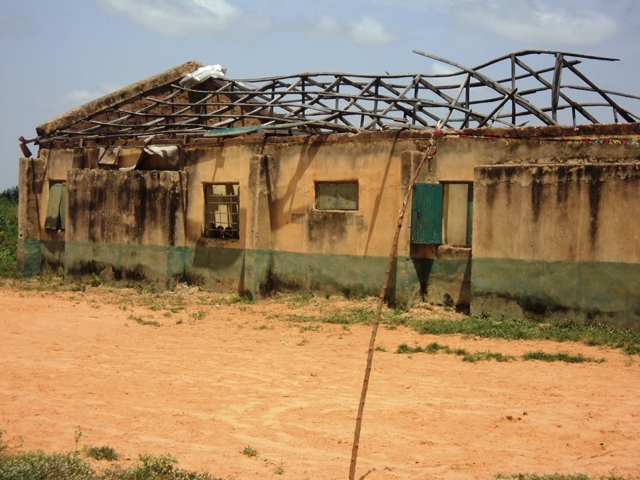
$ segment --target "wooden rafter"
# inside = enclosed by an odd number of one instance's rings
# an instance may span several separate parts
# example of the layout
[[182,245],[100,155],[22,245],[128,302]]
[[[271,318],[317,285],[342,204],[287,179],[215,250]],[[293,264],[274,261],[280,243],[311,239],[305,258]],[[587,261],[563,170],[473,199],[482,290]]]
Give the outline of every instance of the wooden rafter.
[[[509,54],[472,68],[416,50],[418,54],[452,67],[455,71],[440,74],[370,75],[324,72],[241,80],[215,78],[191,87],[180,85],[177,80],[196,63],[189,63],[138,83],[131,87],[94,101],[39,127],[37,142],[68,138],[143,138],[149,135],[175,135],[200,136],[215,133],[220,135],[262,131],[261,126],[270,132],[318,133],[406,128],[464,128],[498,124],[512,127],[528,123],[548,125],[560,124],[560,113],[570,110],[573,125],[577,122],[576,112],[587,122],[598,123],[594,110],[609,107],[615,121],[635,122],[639,117],[618,103],[640,100],[639,96],[619,93],[599,88],[576,68],[584,60],[616,61],[615,59],[561,52],[525,51]],[[487,67],[498,68],[504,63],[505,75],[495,81],[483,72]],[[534,68],[524,60],[530,56],[552,60],[542,68]],[[591,101],[579,101],[571,97],[572,92],[595,96]],[[581,84],[562,84],[569,77]],[[546,96],[545,104],[536,103]]]

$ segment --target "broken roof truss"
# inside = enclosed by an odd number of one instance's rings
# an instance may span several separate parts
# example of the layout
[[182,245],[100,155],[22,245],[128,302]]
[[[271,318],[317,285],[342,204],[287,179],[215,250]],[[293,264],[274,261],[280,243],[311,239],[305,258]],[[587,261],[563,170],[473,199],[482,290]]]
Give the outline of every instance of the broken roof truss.
[[[370,130],[447,128],[461,129],[489,126],[507,126],[634,122],[640,118],[619,104],[639,97],[601,89],[576,68],[584,60],[615,61],[615,59],[560,52],[538,51],[522,51],[501,57],[471,69],[423,52],[414,52],[445,65],[448,71],[440,74],[366,75],[324,72],[243,80],[212,78],[189,88],[172,79],[162,84],[149,84],[150,88],[124,101],[110,102],[108,96],[98,100],[105,106],[78,119],[78,112],[65,121],[65,115],[36,128],[39,136],[34,141],[41,143],[57,139],[138,138],[177,136],[229,136],[254,132],[273,133],[299,133],[358,132]],[[535,68],[524,61],[530,60],[549,62]],[[491,78],[487,73],[498,71],[498,81]],[[563,83],[568,78],[576,84]]]

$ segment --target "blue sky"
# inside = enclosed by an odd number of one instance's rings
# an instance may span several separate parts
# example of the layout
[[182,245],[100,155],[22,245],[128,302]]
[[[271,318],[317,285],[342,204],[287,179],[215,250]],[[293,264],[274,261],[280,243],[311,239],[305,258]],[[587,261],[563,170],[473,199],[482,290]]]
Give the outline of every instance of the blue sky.
[[579,68],[603,88],[640,95],[637,78],[640,73],[640,2],[634,0],[326,0],[314,2],[307,0],[4,0],[0,1],[0,191],[18,183],[19,136],[34,138],[36,126],[92,99],[189,60],[226,66],[229,78],[246,78],[319,71],[340,71],[354,73],[438,73],[443,66],[411,52],[415,48],[471,67],[510,52],[528,49],[558,50],[619,58],[617,63],[585,61]]

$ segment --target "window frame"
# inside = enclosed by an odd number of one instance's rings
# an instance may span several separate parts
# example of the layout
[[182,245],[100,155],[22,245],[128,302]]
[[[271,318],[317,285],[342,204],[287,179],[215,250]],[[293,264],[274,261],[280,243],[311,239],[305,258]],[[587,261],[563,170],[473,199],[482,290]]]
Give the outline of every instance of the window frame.
[[[472,247],[472,232],[473,210],[473,196],[474,182],[464,181],[441,181],[440,184],[443,185],[443,201],[442,224],[442,238],[443,244],[458,247],[463,247],[468,248]],[[465,243],[451,243],[448,232],[449,222],[449,207],[450,185],[467,185],[467,195],[465,213],[466,222],[465,223]]]
[[[209,182],[203,184],[203,226],[201,234],[203,238],[207,238],[230,241],[236,241],[240,239],[240,184],[237,182]],[[216,187],[225,187],[226,193],[216,193]],[[227,207],[226,211],[221,211],[218,207]],[[231,194],[227,189],[232,188]],[[212,206],[216,208],[208,209]]]
[[[359,193],[359,184],[358,180],[344,180],[340,181],[314,181],[314,210],[319,211],[333,211],[356,212],[360,210]],[[319,188],[329,187],[329,189],[334,188],[339,188],[339,186],[355,186],[355,200],[346,198],[347,201],[354,201],[356,205],[352,208],[345,206],[330,206],[333,208],[323,207],[320,203],[320,197],[331,197],[324,192],[319,191]],[[333,200],[339,204],[341,199],[346,197],[338,197]]]

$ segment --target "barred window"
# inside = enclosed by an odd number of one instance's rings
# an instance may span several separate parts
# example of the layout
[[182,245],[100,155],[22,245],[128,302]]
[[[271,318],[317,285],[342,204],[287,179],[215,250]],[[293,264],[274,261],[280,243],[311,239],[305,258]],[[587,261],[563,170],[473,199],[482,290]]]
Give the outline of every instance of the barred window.
[[205,203],[204,216],[204,236],[209,238],[232,239],[239,239],[239,184],[227,183],[222,184],[204,184]]
[[358,210],[358,182],[315,182],[315,208],[318,210]]

